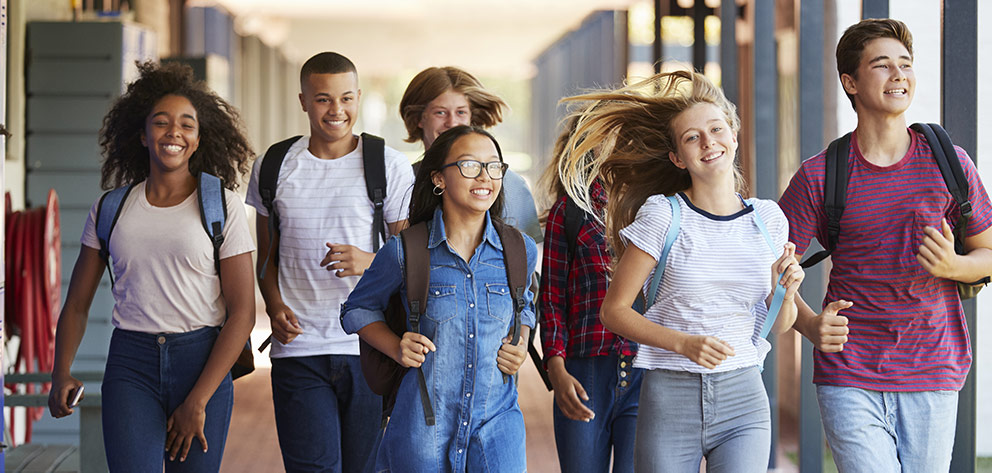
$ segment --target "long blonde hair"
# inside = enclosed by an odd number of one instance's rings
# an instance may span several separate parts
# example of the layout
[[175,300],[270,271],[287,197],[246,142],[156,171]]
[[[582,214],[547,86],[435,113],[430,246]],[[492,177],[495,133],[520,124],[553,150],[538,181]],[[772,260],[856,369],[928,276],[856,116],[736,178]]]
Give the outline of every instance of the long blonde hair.
[[[648,79],[613,91],[604,90],[566,98],[562,102],[582,104],[573,114],[578,123],[557,159],[557,171],[565,191],[586,212],[592,209],[588,188],[597,177],[601,177],[609,195],[605,222],[608,240],[618,259],[622,256],[624,247],[618,232],[633,222],[637,212],[649,196],[659,194],[671,195],[689,188],[692,183],[688,172],[675,166],[669,158],[669,152],[677,152],[672,125],[677,116],[694,105],[704,103],[715,105],[725,114],[728,123],[735,134],[740,131],[740,121],[735,107],[714,84],[701,74],[687,71],[676,71],[658,74]],[[734,169],[738,191],[743,192],[743,180],[739,171]]]

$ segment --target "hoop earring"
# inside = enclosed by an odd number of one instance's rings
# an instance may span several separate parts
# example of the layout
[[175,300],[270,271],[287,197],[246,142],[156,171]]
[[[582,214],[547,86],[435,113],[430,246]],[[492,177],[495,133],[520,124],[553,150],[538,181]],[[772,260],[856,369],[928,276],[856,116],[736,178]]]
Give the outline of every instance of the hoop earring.
[[432,191],[433,195],[437,196],[441,196],[443,194],[444,190],[445,189],[441,188],[437,185],[435,185]]

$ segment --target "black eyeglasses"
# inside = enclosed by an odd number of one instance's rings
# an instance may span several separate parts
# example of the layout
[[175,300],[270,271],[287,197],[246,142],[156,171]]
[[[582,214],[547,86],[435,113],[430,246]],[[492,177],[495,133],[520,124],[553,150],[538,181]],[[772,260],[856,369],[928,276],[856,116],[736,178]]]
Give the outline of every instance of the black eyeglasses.
[[505,173],[508,168],[508,164],[498,161],[494,161],[485,163],[475,160],[460,160],[440,167],[439,171],[452,166],[457,166],[462,176],[469,179],[474,179],[480,176],[484,167],[490,178],[494,180],[498,180],[502,179]]

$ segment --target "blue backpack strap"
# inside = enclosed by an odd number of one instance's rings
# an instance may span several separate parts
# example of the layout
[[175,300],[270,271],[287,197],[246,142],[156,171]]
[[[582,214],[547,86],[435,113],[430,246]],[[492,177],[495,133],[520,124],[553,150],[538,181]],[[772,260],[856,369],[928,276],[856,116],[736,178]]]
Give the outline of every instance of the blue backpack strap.
[[212,243],[214,254],[214,261],[218,276],[220,276],[220,248],[224,241],[223,231],[226,221],[226,199],[222,183],[220,179],[210,174],[201,172],[198,177],[198,201],[200,209],[201,221],[206,232]]
[[680,230],[681,210],[680,205],[676,196],[666,196],[672,207],[672,217],[661,256],[656,267],[647,295],[646,295],[644,312],[654,304],[656,293],[663,276],[668,255],[677,237]]
[[114,280],[113,269],[110,263],[110,256],[109,243],[114,228],[119,218],[124,203],[133,187],[133,183],[128,185],[106,192],[101,198],[97,208],[96,223],[96,232],[100,247],[98,250],[100,256],[106,263],[112,286],[114,285]]
[[[759,338],[766,338],[779,314],[784,301],[786,290],[780,283],[783,274],[780,274],[777,282],[776,282],[772,301],[768,309],[765,321],[759,334]],[[746,202],[753,207],[753,219],[760,232],[764,238],[774,258],[779,254],[763,220],[754,205],[756,199],[748,199]]]

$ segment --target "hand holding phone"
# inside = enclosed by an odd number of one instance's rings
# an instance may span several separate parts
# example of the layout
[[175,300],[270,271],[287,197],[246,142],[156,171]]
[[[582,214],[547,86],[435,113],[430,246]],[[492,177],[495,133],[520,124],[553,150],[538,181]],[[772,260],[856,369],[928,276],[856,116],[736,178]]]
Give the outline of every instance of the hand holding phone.
[[69,404],[69,408],[73,408],[77,406],[81,399],[83,395],[84,390],[84,386],[80,385],[72,394],[70,403]]

